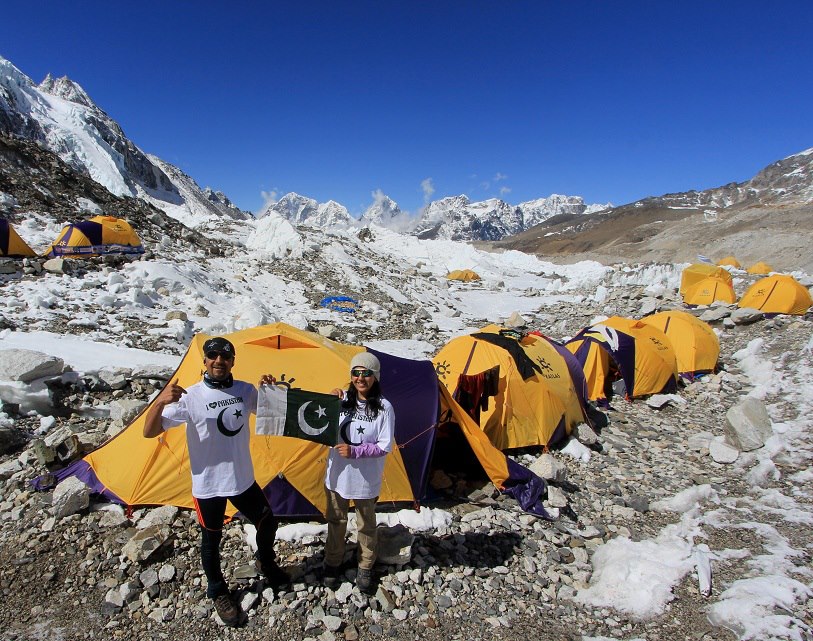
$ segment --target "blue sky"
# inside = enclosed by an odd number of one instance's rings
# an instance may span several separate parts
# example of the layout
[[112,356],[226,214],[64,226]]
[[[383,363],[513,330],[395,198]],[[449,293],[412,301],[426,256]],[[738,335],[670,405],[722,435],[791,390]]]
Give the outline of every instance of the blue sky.
[[2,13],[0,53],[37,83],[48,73],[76,80],[140,148],[180,167],[202,186],[222,190],[241,208],[257,212],[268,196],[293,191],[323,201],[334,199],[359,215],[379,189],[412,213],[430,199],[466,193],[473,201],[498,196],[513,204],[556,193],[582,196],[588,202],[623,204],[650,195],[712,187],[749,178],[771,162],[813,146],[813,2],[544,2],[414,1],[217,3],[168,1],[59,3],[29,0],[7,4]]

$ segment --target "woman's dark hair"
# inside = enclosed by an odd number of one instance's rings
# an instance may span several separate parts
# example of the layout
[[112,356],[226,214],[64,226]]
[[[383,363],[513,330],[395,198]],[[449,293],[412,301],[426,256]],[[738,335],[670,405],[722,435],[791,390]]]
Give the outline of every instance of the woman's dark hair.
[[[367,412],[374,419],[383,408],[381,401],[382,395],[379,382],[376,378],[366,396]],[[358,398],[356,387],[351,383],[348,388],[344,399],[341,404],[344,409],[355,409]]]

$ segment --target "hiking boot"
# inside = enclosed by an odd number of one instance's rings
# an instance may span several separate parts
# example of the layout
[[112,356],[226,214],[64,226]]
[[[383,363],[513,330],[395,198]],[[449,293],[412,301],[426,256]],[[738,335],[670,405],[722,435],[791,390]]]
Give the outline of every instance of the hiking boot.
[[371,569],[357,568],[356,585],[361,593],[368,595],[372,595],[375,591],[374,586],[373,573]]
[[241,624],[242,616],[242,612],[240,608],[233,600],[230,594],[222,594],[214,599],[214,606],[217,613],[224,625],[231,627],[237,627]]
[[341,578],[340,567],[326,564],[323,567],[323,571],[322,584],[326,587],[335,590],[341,585]]
[[283,587],[290,584],[291,580],[289,575],[278,565],[275,563],[269,564],[271,565],[260,566],[260,571],[269,586],[275,589]]

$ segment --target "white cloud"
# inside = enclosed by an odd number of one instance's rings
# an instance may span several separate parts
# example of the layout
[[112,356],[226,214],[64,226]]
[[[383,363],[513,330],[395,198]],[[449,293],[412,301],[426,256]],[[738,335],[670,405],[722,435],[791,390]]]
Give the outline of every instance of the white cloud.
[[387,197],[385,193],[379,188],[370,193],[372,198],[373,198],[374,204],[382,203]]
[[502,172],[497,172],[493,179],[494,182],[499,182],[499,181],[507,179],[508,177],[507,175],[500,173]]
[[424,179],[421,183],[421,188],[423,192],[424,196],[424,200],[427,204],[436,190],[433,184],[433,180],[431,177]]
[[510,193],[512,190],[510,187],[504,186],[500,188],[499,192],[501,196],[504,196]]
[[269,192],[261,191],[261,195],[264,201],[264,208],[274,204],[278,201],[279,191],[276,187]]

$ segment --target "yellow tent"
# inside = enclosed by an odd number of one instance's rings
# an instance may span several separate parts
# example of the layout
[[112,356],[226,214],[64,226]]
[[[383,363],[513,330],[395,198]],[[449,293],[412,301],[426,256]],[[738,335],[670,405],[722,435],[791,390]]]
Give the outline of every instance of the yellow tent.
[[701,263],[690,265],[684,269],[681,275],[681,282],[679,290],[680,294],[685,294],[686,289],[698,282],[706,278],[711,277],[719,278],[731,284],[733,283],[731,274],[724,267]]
[[767,275],[775,271],[773,267],[768,264],[761,261],[754,264],[745,271],[750,274],[763,275],[763,274]]
[[462,270],[455,270],[447,274],[446,278],[452,280],[457,280],[467,282],[481,280],[480,276],[475,272],[468,269]]
[[[500,489],[512,486],[521,468],[495,449],[471,418],[454,401],[438,381],[431,361],[414,361],[376,352],[382,366],[382,390],[395,409],[397,448],[387,456],[380,501],[418,502],[425,493],[432,452],[439,429],[448,432],[457,426],[488,477]],[[146,410],[125,429],[94,452],[67,468],[60,478],[74,474],[96,490],[125,505],[170,505],[193,508],[185,429],[172,429],[154,440],[142,437]],[[280,385],[324,392],[349,384],[349,362],[365,348],[336,343],[319,335],[280,323],[243,330],[226,336],[236,346],[234,377],[256,384],[262,374],[272,373]],[[324,478],[328,447],[313,442],[287,437],[256,436],[253,415],[249,423],[256,480],[265,490],[276,513],[286,515],[325,513]],[[194,337],[174,376],[183,387],[202,380],[202,346],[208,336],[201,334]]]
[[698,281],[687,287],[683,294],[684,303],[687,305],[709,305],[716,301],[722,301],[728,303],[732,303],[736,302],[736,295],[731,282],[717,277],[711,276]]
[[734,267],[741,270],[741,263],[733,256],[728,256],[716,262],[718,266],[729,266]]
[[738,307],[745,308],[754,308],[766,313],[803,314],[810,308],[813,303],[809,290],[789,275],[775,274],[761,279],[753,284],[744,294],[738,303]]
[[121,219],[110,216],[97,216],[85,221],[81,221],[69,224],[64,227],[57,238],[47,250],[44,255],[73,257],[80,256],[92,256],[106,254],[139,254],[145,252],[137,234],[127,222]]
[[472,398],[468,391],[468,376],[476,386],[476,379],[497,368],[496,394],[492,397],[483,395],[479,413],[479,424],[493,445],[501,450],[529,446],[549,446],[570,432],[571,427],[585,420],[579,399],[565,359],[547,339],[539,335],[529,335],[517,340],[495,325],[490,325],[473,334],[458,337],[448,342],[433,359],[438,378],[464,407],[473,407],[465,400],[468,395],[475,405],[479,397]]
[[582,330],[565,345],[576,357],[584,370],[588,388],[588,398],[592,400],[608,399],[611,394],[611,384],[616,377],[623,379],[628,397],[633,398],[662,392],[675,390],[678,373],[676,356],[669,340],[662,331],[644,322],[615,316]]
[[0,218],[0,257],[30,257],[37,255],[18,234],[7,220]]
[[720,350],[719,340],[711,326],[687,312],[676,310],[671,310],[658,313],[642,318],[641,321],[655,327],[664,333],[670,341],[676,356],[678,371],[681,375],[692,376],[699,373],[707,373],[715,370],[719,356]]

